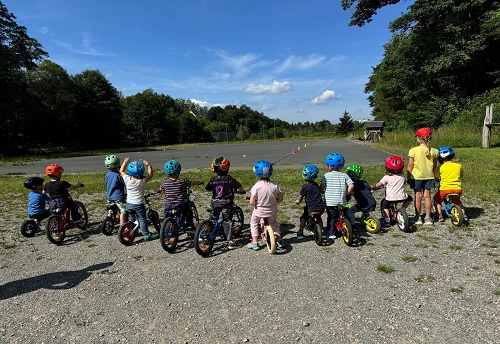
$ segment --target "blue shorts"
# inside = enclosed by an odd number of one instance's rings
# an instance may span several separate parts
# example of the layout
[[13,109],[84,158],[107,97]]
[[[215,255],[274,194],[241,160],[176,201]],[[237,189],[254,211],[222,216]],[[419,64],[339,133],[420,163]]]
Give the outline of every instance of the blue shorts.
[[430,189],[435,188],[435,179],[421,180],[410,179],[409,184],[410,184],[410,188],[415,190],[420,189]]

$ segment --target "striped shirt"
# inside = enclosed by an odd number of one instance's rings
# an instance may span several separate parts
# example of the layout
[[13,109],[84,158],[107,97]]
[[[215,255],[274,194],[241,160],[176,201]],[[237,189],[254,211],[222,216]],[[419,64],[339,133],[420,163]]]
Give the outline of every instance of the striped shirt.
[[322,178],[320,183],[325,189],[325,202],[327,206],[331,206],[346,205],[347,201],[346,197],[346,193],[347,187],[353,183],[350,177],[345,173],[337,171],[333,171],[331,172],[327,172]]
[[179,203],[185,201],[188,197],[188,189],[191,185],[191,181],[183,178],[175,179],[171,178],[167,178],[162,182],[161,187],[161,191],[165,193],[164,199],[165,203]]

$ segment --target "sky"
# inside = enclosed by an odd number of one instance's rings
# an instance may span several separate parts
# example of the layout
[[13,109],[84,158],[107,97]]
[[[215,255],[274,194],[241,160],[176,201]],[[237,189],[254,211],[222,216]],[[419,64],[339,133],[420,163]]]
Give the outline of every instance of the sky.
[[405,12],[412,1],[408,0],[381,9],[370,23],[361,28],[348,26],[352,10],[344,11],[339,0],[147,0],[1,0],[10,12],[17,17],[16,22],[27,28],[29,36],[38,40],[49,55],[48,59],[62,66],[71,76],[88,69],[98,70],[125,96],[133,95],[149,89],[176,99],[191,100],[203,106],[245,105],[271,118],[283,120],[291,123],[330,120],[334,125],[346,110],[355,119],[373,119],[364,88],[374,67],[380,63],[384,53],[383,46],[391,37],[388,24]]

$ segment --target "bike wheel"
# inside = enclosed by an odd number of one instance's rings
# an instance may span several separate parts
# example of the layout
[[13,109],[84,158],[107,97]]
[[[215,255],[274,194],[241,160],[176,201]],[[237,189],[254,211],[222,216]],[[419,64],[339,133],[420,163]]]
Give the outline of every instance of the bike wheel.
[[266,244],[268,251],[270,254],[274,254],[276,251],[276,240],[274,232],[271,226],[267,225],[264,228],[266,235]]
[[107,236],[111,236],[113,233],[115,226],[115,219],[110,217],[107,217],[107,218],[103,220],[100,226],[100,229],[103,234]]
[[343,218],[342,229],[342,234],[344,242],[347,246],[352,246],[353,242],[353,232],[352,227],[348,219],[347,218]]
[[401,208],[397,210],[396,218],[397,216],[397,223],[400,230],[404,232],[409,232],[409,227],[410,229],[409,222],[409,218],[406,212],[406,210],[405,208]]
[[197,227],[200,221],[199,219],[199,215],[196,207],[194,203],[192,203],[191,205],[190,203],[190,208],[193,215],[193,220],[195,229]]
[[62,243],[65,237],[64,221],[57,215],[52,215],[47,219],[46,230],[46,234],[49,241],[54,244],[59,245]]
[[459,206],[458,206],[454,204],[451,206],[450,213],[450,218],[453,225],[458,226],[462,226],[464,222],[464,216],[462,211]]
[[21,226],[20,230],[22,235],[26,237],[33,237],[38,229],[38,227],[35,221],[33,220],[26,220]]
[[147,217],[152,224],[156,231],[159,233],[161,228],[161,224],[159,215],[157,211],[153,210],[149,210],[147,214]]
[[88,215],[85,207],[83,203],[78,201],[76,201],[76,203],[78,207],[78,211],[80,215],[80,220],[75,222],[75,225],[80,229],[85,230],[85,229],[88,224]]
[[323,244],[323,231],[320,225],[316,223],[312,229],[315,241],[318,246],[324,245]]
[[135,224],[130,222],[127,222],[119,227],[118,232],[118,239],[120,243],[126,246],[128,246],[132,245],[135,238]]
[[243,229],[244,219],[244,215],[243,210],[239,207],[234,207],[232,214],[233,228],[233,236],[236,238],[240,237]]
[[381,228],[381,224],[379,219],[371,216],[368,216],[365,221],[366,227],[365,226],[366,231],[372,234],[376,234],[380,232]]
[[177,223],[174,218],[166,218],[163,222],[161,227],[160,234],[160,240],[162,248],[166,251],[172,254],[176,250],[178,239],[176,232]]
[[196,252],[200,255],[204,257],[208,256],[211,252],[213,248],[215,241],[215,236],[212,232],[215,230],[213,222],[209,220],[204,220],[206,221],[201,222],[196,229],[194,237],[194,245]]

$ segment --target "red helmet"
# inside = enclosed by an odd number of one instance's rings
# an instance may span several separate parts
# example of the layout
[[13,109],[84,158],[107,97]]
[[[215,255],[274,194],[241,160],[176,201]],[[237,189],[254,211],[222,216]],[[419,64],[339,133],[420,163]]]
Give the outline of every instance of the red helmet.
[[404,168],[404,161],[401,157],[397,156],[391,156],[386,159],[385,163],[385,167],[388,172],[393,173],[401,173]]
[[51,165],[47,166],[45,172],[47,176],[51,176],[50,175],[57,177],[61,177],[61,176],[64,171],[64,170],[60,165],[56,164],[49,164]]
[[417,130],[415,136],[418,137],[432,137],[432,132],[430,128],[421,128]]

